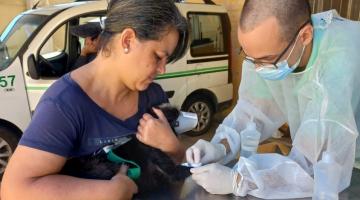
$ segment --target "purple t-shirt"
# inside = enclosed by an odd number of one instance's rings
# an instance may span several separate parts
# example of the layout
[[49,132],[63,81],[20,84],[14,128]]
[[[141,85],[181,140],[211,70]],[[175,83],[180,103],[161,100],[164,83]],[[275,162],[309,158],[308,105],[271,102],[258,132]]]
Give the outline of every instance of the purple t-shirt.
[[[59,155],[65,157],[75,157],[89,154],[108,144],[115,142],[121,138],[136,133],[137,129],[138,123],[144,113],[148,112],[152,107],[169,101],[167,97],[160,85],[153,83],[144,91],[139,92],[139,97],[138,112],[127,120],[123,121],[110,114],[97,105],[80,87],[77,83],[72,80],[69,74],[66,74],[56,82],[45,92],[35,110],[32,120],[22,137],[19,144]],[[127,105],[118,105],[122,107]]]

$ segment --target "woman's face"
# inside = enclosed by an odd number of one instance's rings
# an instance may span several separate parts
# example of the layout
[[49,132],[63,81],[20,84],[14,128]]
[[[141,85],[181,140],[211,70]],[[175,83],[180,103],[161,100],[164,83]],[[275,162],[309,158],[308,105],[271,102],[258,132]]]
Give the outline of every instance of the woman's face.
[[178,32],[174,29],[170,29],[158,40],[154,40],[142,41],[135,39],[129,43],[129,50],[126,54],[124,49],[124,57],[123,61],[127,63],[123,63],[124,69],[122,69],[123,73],[122,79],[126,86],[132,90],[142,91],[145,90],[158,74],[162,74],[165,73],[165,66],[166,66],[168,57],[172,54],[175,49],[176,48],[179,36]]

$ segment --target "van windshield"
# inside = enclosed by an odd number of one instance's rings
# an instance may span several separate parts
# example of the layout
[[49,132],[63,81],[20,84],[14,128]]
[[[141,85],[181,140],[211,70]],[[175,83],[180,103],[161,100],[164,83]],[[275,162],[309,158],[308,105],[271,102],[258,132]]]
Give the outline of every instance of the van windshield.
[[23,46],[30,37],[31,39],[33,34],[38,27],[43,24],[48,16],[46,15],[24,14],[20,14],[13,19],[3,32],[0,37],[0,71],[6,69],[17,55],[19,51]]

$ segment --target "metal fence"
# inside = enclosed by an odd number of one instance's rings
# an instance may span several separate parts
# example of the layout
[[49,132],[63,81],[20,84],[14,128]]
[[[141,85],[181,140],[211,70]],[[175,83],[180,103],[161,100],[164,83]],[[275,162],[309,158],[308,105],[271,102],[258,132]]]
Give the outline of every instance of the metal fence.
[[332,9],[336,9],[339,14],[343,17],[354,20],[360,20],[360,0],[309,0],[312,8],[313,13],[315,13],[323,11]]

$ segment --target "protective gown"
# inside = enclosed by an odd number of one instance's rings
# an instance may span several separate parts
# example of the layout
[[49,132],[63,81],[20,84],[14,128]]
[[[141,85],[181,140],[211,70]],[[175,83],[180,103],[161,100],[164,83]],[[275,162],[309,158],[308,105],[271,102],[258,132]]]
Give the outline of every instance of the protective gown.
[[313,165],[320,160],[323,151],[329,152],[341,167],[341,179],[338,188],[339,192],[343,190],[349,186],[354,162],[358,132],[357,126],[360,122],[360,111],[359,107],[360,93],[360,23],[342,18],[334,10],[312,15],[314,30],[313,50],[308,65],[303,72],[290,74],[286,79],[279,81],[267,81],[258,76],[251,64],[244,62],[242,72],[242,80],[239,90],[239,99],[236,106],[219,127],[211,142],[217,143],[226,138],[230,145],[231,151],[222,162],[226,163],[235,158],[240,149],[240,133],[253,116],[258,131],[262,134],[261,141],[270,137],[285,121],[289,124],[293,146],[288,157],[277,154],[257,154],[247,158],[240,157],[239,161],[234,167],[242,177],[235,194],[241,196],[249,194],[261,198],[276,199],[310,197],[313,193]]

